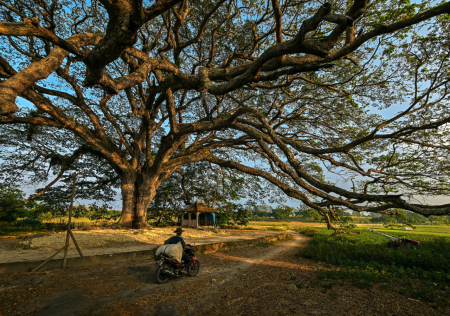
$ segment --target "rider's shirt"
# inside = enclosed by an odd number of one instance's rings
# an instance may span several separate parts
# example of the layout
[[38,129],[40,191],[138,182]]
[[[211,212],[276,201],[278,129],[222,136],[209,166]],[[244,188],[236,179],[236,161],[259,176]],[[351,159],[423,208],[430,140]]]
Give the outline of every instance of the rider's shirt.
[[177,235],[178,236],[174,236],[165,241],[165,244],[176,244],[180,242],[181,242],[183,248],[184,250],[187,246],[183,238],[182,237]]

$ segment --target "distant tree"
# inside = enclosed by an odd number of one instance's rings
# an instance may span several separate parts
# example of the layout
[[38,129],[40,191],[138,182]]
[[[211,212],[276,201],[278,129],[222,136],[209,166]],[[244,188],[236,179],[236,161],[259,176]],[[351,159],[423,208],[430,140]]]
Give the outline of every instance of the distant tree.
[[258,208],[263,217],[268,218],[271,216],[273,209],[273,207],[269,205],[265,204],[262,204],[258,206]]
[[73,214],[74,218],[78,218],[89,217],[91,212],[92,212],[87,205],[75,205],[73,208]]
[[348,215],[345,215],[341,217],[340,220],[343,225],[346,225],[353,222],[354,221],[352,217]]
[[259,205],[254,201],[249,199],[246,203],[246,208],[248,211],[249,216],[256,220],[260,220],[269,217],[272,210],[273,209],[269,206],[264,204]]
[[370,220],[371,223],[376,223],[374,224],[383,223],[387,223],[388,219],[389,221],[389,216],[381,214],[379,215],[381,216],[372,217]]
[[247,226],[249,221],[248,211],[246,209],[242,204],[229,203],[220,208],[220,213],[217,214],[216,221],[217,225],[221,226],[228,225],[232,226],[237,225]]
[[[54,209],[48,205],[36,203],[30,210],[29,215],[28,215],[30,218],[47,221],[51,221],[55,214],[55,209]],[[33,204],[35,203],[30,203],[26,205]]]
[[293,215],[294,211],[294,208],[286,205],[282,205],[273,209],[271,215],[277,220],[283,220],[292,215]]
[[370,221],[374,223],[394,224],[399,223],[407,225],[410,224],[424,224],[427,222],[427,218],[422,215],[407,211],[400,209],[394,209],[395,215],[377,214],[378,216],[372,217]]
[[396,217],[394,216],[389,216],[387,223],[386,221],[385,224],[390,225],[394,225],[398,223],[398,221]]
[[122,212],[108,209],[107,205],[97,206],[99,205],[94,204],[89,207],[89,219],[93,221],[99,221],[102,226],[105,221],[109,221],[111,220],[115,221],[119,217],[120,217],[121,213]]
[[431,216],[427,219],[432,223],[439,223],[443,224],[450,225],[450,223],[449,219],[445,216]]
[[[20,190],[16,188],[0,187],[0,206],[5,208],[17,205],[19,205],[25,201],[25,194]],[[27,209],[24,207],[8,210],[4,210],[0,209],[0,221],[8,222],[12,222],[19,218],[26,217],[28,213]]]
[[301,203],[299,207],[296,209],[295,214],[297,216],[304,218],[312,218],[311,214],[312,216],[313,209],[307,206],[302,203]]
[[312,208],[307,208],[303,210],[303,216],[306,218],[311,218],[315,221],[317,221],[323,219],[323,216],[316,210]]
[[239,203],[239,207],[236,210],[237,213],[236,218],[236,223],[237,225],[246,226],[248,225],[249,221],[248,211],[241,205]]
[[393,210],[395,214],[395,218],[399,223],[406,224],[409,222],[407,214],[407,212],[401,209],[395,209]]
[[418,214],[410,212],[407,212],[406,214],[408,221],[408,223],[415,224],[424,224],[428,222],[427,218],[425,216]]

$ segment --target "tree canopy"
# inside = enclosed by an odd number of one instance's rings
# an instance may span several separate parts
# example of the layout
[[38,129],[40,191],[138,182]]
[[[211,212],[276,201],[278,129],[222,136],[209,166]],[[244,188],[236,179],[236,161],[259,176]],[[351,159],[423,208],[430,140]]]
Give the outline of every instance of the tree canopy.
[[[0,4],[0,117],[1,169],[5,184],[28,177],[50,181],[45,190],[64,177],[71,168],[82,169],[86,178],[104,186],[114,183],[120,186],[123,200],[121,227],[146,226],[147,210],[159,187],[185,164],[204,161],[263,178],[285,193],[330,218],[337,208],[389,214],[391,209],[401,208],[425,215],[450,214],[450,205],[434,206],[416,202],[416,196],[448,194],[448,146],[449,24],[450,2],[392,0],[388,1],[346,0],[324,3],[316,1],[272,0],[246,1],[226,0],[210,1],[164,0],[155,1],[115,0],[84,1],[2,0]],[[48,178],[52,169],[56,177]],[[337,180],[353,185],[340,185]]]

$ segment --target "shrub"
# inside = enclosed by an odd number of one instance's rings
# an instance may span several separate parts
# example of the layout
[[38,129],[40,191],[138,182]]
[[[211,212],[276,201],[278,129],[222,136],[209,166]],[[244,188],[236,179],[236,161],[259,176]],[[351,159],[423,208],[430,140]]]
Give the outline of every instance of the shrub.
[[302,228],[298,229],[298,232],[305,235],[310,237],[314,236],[314,235],[319,233],[320,232],[316,229],[312,229],[309,227],[304,227],[306,228]]
[[25,218],[25,219],[17,221],[14,222],[14,224],[19,226],[32,225],[41,225],[42,223],[43,222],[37,219],[27,218]]

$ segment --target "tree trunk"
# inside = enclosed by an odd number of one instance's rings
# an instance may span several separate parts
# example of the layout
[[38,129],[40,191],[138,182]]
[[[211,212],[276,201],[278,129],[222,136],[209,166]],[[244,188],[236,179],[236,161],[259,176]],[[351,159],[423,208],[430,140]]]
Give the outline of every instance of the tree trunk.
[[135,189],[135,185],[130,181],[125,181],[122,179],[121,189],[122,197],[122,214],[118,222],[119,227],[126,228],[131,228],[134,217],[134,213],[135,197],[136,194]]
[[147,211],[150,203],[153,199],[156,193],[156,189],[150,186],[150,180],[144,181],[131,176],[126,176],[121,179],[122,181],[121,189],[122,193],[122,215],[118,222],[118,226],[124,228],[133,228],[137,229],[146,227],[148,226],[147,217]]
[[149,225],[147,219],[147,214],[148,208],[156,193],[156,190],[152,189],[148,189],[150,190],[139,190],[139,193],[143,192],[141,193],[143,194],[139,194],[136,202],[135,209],[135,214],[132,225],[132,228],[139,228],[148,227]]

